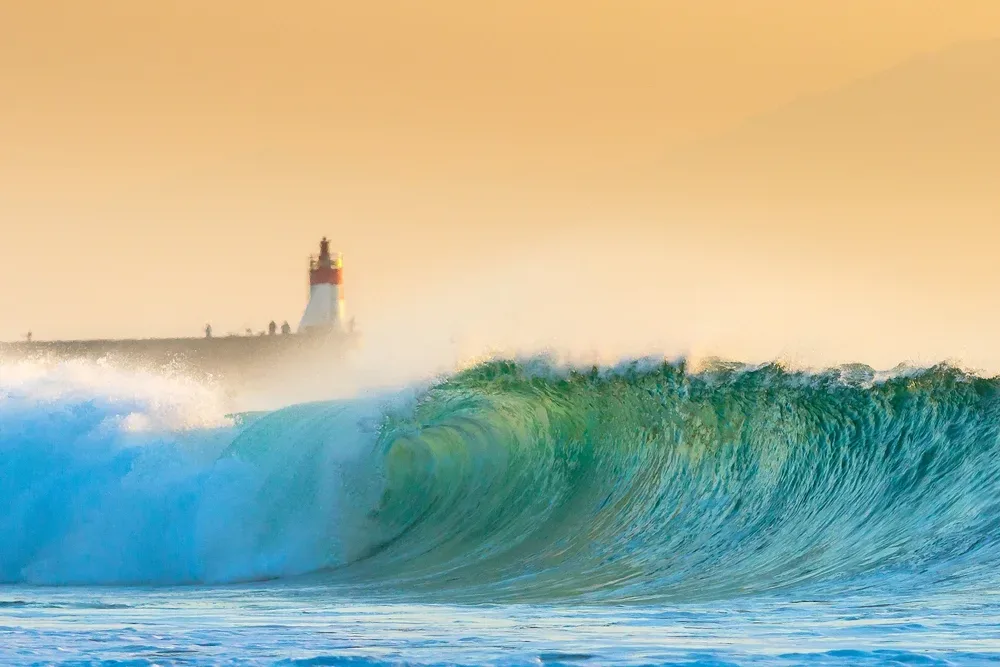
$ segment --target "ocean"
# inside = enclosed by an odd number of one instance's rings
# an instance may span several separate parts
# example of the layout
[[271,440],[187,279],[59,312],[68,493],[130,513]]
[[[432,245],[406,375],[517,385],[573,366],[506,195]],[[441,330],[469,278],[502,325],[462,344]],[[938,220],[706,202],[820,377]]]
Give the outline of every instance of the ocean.
[[0,664],[115,664],[800,665],[994,664],[1000,659],[1000,382],[947,366],[880,373],[858,364],[817,372],[718,362],[693,370],[682,361],[626,360],[612,367],[568,367],[543,358],[490,361],[407,388],[234,415],[213,388],[169,374],[123,370],[92,362],[0,364]]

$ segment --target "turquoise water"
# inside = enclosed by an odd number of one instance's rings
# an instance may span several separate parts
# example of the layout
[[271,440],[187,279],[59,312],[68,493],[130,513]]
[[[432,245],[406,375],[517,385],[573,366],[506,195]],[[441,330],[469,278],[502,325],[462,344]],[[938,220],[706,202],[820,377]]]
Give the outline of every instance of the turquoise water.
[[269,412],[226,416],[209,390],[178,380],[87,365],[4,366],[0,381],[0,532],[0,662],[169,664],[313,661],[306,664],[982,664],[1000,661],[997,566],[1000,561],[1000,382],[944,367],[880,374],[860,365],[811,374],[719,363],[695,374],[682,365],[640,360],[609,368],[568,369],[536,359],[485,363],[425,387],[343,401],[308,403]]
[[800,599],[793,596],[770,599],[749,598],[710,604],[595,606],[516,604],[512,605],[429,605],[386,600],[362,600],[347,591],[331,591],[327,586],[280,584],[182,589],[28,589],[21,587],[0,589],[1,662],[5,664],[102,662],[108,664],[391,664],[548,665],[653,664],[704,665],[736,664],[771,665],[995,664],[1000,658],[1000,607],[988,599],[888,600],[863,594],[835,600]]

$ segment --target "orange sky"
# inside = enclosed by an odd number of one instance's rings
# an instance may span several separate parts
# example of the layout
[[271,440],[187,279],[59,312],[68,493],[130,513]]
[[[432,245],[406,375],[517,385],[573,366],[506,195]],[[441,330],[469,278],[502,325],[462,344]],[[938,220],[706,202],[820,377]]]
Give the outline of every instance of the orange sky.
[[[997,273],[952,262],[930,263],[942,234],[905,235],[919,269],[890,262],[896,285],[876,271],[842,271],[843,249],[818,230],[775,244],[773,208],[687,218],[667,198],[662,165],[676,149],[720,136],[805,96],[822,96],[915,57],[969,41],[1000,37],[1000,4],[992,0],[690,0],[419,2],[102,1],[91,2],[0,2],[0,226],[0,339],[15,339],[30,327],[38,338],[195,335],[207,320],[220,332],[262,328],[270,318],[297,320],[304,303],[304,259],[324,233],[346,254],[349,306],[372,332],[417,328],[430,337],[582,349],[707,350],[750,357],[775,354],[827,361],[850,357],[877,362],[957,356],[982,365],[1000,364],[987,334],[996,310]],[[945,314],[922,328],[912,324],[939,265]],[[889,215],[882,229],[865,267],[908,227]],[[881,335],[843,315],[844,304],[854,304]],[[969,219],[985,225],[995,209],[989,200]],[[974,253],[983,243],[954,246]]]

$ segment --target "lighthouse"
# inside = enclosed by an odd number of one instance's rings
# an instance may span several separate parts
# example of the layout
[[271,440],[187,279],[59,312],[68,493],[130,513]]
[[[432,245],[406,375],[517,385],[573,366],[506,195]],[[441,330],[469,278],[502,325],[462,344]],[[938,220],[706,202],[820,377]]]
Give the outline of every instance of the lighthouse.
[[344,297],[342,256],[338,253],[331,253],[328,239],[324,237],[320,243],[320,255],[310,259],[309,274],[310,289],[309,301],[298,328],[299,333],[316,330],[343,331],[346,323],[346,307]]

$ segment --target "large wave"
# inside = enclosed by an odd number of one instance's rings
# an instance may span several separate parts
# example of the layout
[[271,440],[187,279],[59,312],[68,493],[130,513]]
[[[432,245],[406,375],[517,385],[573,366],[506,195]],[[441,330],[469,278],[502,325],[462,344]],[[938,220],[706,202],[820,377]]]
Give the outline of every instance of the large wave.
[[309,581],[364,595],[411,595],[451,601],[705,599],[812,588],[828,592],[882,583],[912,588],[993,585],[1000,558],[1000,383],[943,366],[880,377],[866,367],[852,366],[820,373],[720,364],[694,374],[681,363],[635,362],[604,369],[571,370],[537,360],[487,362],[405,396],[313,403],[226,420],[199,391],[173,381],[100,371],[87,367],[84,380],[51,371],[14,379],[6,367],[0,382],[0,499],[0,580],[47,583],[186,583],[310,575]]

